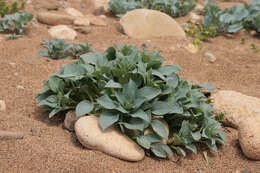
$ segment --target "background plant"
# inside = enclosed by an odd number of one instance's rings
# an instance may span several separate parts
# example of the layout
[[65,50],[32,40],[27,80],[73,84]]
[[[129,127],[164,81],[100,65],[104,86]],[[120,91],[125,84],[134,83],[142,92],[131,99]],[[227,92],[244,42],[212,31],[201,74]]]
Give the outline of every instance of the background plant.
[[23,2],[19,3],[16,1],[15,1],[8,6],[5,0],[0,0],[0,17],[4,17],[7,14],[11,14],[16,13],[22,10],[24,10],[26,3],[26,1],[21,1]]
[[3,32],[12,33],[19,36],[24,35],[24,29],[29,22],[33,19],[33,15],[30,13],[25,12],[23,13],[17,13],[5,15],[3,19],[1,20],[0,21],[0,32]]
[[47,49],[40,50],[38,54],[39,56],[43,56],[50,57],[53,59],[65,59],[71,57],[75,58],[79,58],[80,56],[81,55],[86,53],[96,51],[93,49],[91,49],[91,45],[86,42],[87,43],[81,44],[70,44],[66,43],[64,39],[50,39],[52,40],[43,39],[44,43],[44,44],[41,45]]
[[144,8],[156,10],[163,12],[173,17],[177,17],[186,15],[189,12],[195,7],[197,1],[195,0],[110,0],[109,5],[110,10],[116,15],[120,17],[129,11],[140,8]]
[[[55,74],[51,75],[49,79],[43,82],[45,87],[41,93],[37,97],[40,101],[39,106],[43,106],[43,109],[50,111],[49,117],[71,110],[75,110],[78,116],[90,114],[95,114],[99,115],[99,124],[103,130],[115,124],[124,133],[130,137],[146,150],[153,153],[158,157],[165,158],[172,155],[174,150],[179,154],[186,155],[185,149],[191,150],[192,152],[197,153],[197,149],[195,145],[197,142],[205,144],[211,149],[217,151],[217,143],[224,143],[225,139],[225,134],[220,129],[220,123],[215,120],[215,116],[212,108],[209,103],[210,101],[200,90],[200,88],[214,89],[213,85],[195,85],[186,80],[182,80],[177,73],[181,68],[176,64],[162,66],[164,58],[159,55],[159,52],[153,52],[149,53],[146,49],[140,50],[132,45],[120,45],[115,47],[109,47],[104,54],[99,53],[87,54],[81,55],[79,60],[68,64],[63,67]],[[170,131],[169,137],[165,129],[168,124]],[[163,142],[165,140],[169,141],[167,143]]]

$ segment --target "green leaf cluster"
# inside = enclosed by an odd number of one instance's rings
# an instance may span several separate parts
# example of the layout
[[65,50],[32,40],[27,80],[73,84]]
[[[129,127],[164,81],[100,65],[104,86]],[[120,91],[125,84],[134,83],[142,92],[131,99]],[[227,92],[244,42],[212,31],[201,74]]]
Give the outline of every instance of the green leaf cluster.
[[24,10],[26,3],[26,1],[22,1],[20,4],[16,1],[14,1],[9,7],[7,4],[5,1],[6,0],[0,0],[0,17],[4,17],[5,15],[10,14],[16,13],[22,10]]
[[0,32],[10,32],[14,34],[15,35],[23,35],[24,33],[24,27],[33,19],[33,15],[30,13],[25,12],[23,13],[17,13],[5,15],[3,19],[1,20],[0,21]]
[[203,21],[203,24],[205,28],[209,27],[213,25],[215,27],[218,34],[225,33],[235,33],[242,29],[253,30],[258,31],[256,32],[260,33],[260,1],[256,0],[251,0],[250,4],[245,3],[242,5],[237,5],[233,7],[224,9],[222,10],[216,3],[212,2],[207,3],[206,7],[205,8],[205,17]]
[[[148,152],[151,152],[158,157],[165,158],[172,155],[174,151],[185,156],[187,149],[195,153],[198,151],[195,145],[198,142],[203,143],[213,150],[217,150],[217,143],[224,143],[225,139],[225,134],[220,129],[220,123],[215,120],[215,116],[212,108],[209,104],[209,99],[200,90],[201,88],[214,89],[211,84],[206,84],[195,85],[186,80],[182,80],[178,73],[181,68],[176,64],[162,66],[165,59],[156,51],[149,53],[146,49],[140,50],[133,45],[118,45],[114,47],[110,47],[103,53],[97,53],[81,55],[79,60],[68,64],[63,67],[55,74],[51,75],[49,79],[44,82],[45,89],[38,95],[39,104],[45,110],[50,111],[49,117],[68,110],[75,110],[78,116],[91,114],[95,114],[99,115],[99,124],[102,129],[105,130],[114,124],[124,133],[130,137]],[[169,126],[169,136],[167,133],[167,126]],[[168,143],[162,142],[166,140]]]
[[123,16],[127,12],[135,9],[144,8],[156,10],[163,12],[173,17],[185,16],[187,14],[192,10],[193,10],[197,2],[196,0],[110,0],[109,5],[110,10],[116,15],[119,17]]
[[39,51],[38,55],[41,56],[51,57],[53,59],[65,59],[71,57],[75,58],[79,58],[82,55],[90,52],[94,52],[96,50],[92,49],[91,48],[91,44],[87,43],[88,42],[81,44],[70,44],[66,43],[64,39],[50,39],[52,40],[43,39],[44,42],[45,43],[41,45],[47,49],[47,50],[44,49]]

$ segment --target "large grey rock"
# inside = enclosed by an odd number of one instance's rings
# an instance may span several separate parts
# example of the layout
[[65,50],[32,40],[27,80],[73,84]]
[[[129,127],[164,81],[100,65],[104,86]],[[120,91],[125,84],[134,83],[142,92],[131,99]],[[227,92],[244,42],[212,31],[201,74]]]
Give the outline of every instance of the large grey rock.
[[38,13],[37,18],[37,20],[41,23],[49,25],[62,25],[60,24],[68,25],[73,24],[73,22],[75,19],[75,17],[63,14],[60,14],[48,12],[40,12],[42,13]]
[[81,144],[87,148],[96,150],[101,151],[110,155],[124,160],[131,161],[139,161],[143,159],[145,154],[144,153],[143,149],[136,144],[136,143],[126,136],[117,130],[114,126],[110,127],[104,131],[102,131],[98,123],[98,117],[91,115],[93,116],[86,116],[79,119],[75,124],[75,131],[78,138]]
[[248,158],[256,160],[260,160],[260,113],[258,116],[252,117],[247,118],[240,122],[239,129],[238,138],[239,136],[239,142],[243,152]]
[[244,121],[248,118],[253,118],[257,116],[259,117],[260,115],[260,99],[255,97],[249,96],[244,95],[238,92],[232,91],[223,90],[216,93],[211,97],[212,101],[212,105],[216,113],[224,113],[225,117],[224,122],[226,125],[230,125],[231,127],[238,128],[240,123]]
[[51,27],[48,31],[49,33],[53,38],[64,39],[74,40],[77,36],[77,32],[65,25],[59,25]]
[[164,13],[158,11],[146,9],[137,9],[129,12],[121,18],[120,23],[121,26],[124,31],[128,36],[139,39],[147,39],[155,37],[167,37],[172,36],[181,38],[185,38],[185,33],[181,26],[171,17]]

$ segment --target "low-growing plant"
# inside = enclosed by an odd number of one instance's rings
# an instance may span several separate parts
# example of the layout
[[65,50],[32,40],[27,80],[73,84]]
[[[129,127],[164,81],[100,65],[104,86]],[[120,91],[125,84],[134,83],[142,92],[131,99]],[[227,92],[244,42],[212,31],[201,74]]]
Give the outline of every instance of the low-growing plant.
[[120,17],[129,11],[140,8],[144,8],[156,10],[163,12],[173,17],[185,16],[187,14],[192,10],[193,10],[197,2],[197,0],[110,0],[109,5],[110,10],[116,15]]
[[5,0],[0,0],[0,17],[3,17],[8,14],[11,14],[19,12],[22,10],[24,10],[26,3],[26,1],[21,1],[23,2],[19,3],[16,1],[15,1],[11,4],[9,5],[11,6],[8,6]]
[[[163,66],[164,58],[160,56],[159,52],[148,52],[146,49],[140,50],[133,45],[119,45],[114,47],[110,47],[103,53],[97,53],[81,55],[79,60],[66,65],[44,82],[45,88],[37,97],[43,109],[50,112],[49,117],[62,114],[70,110],[75,110],[77,116],[95,114],[99,116],[99,124],[103,131],[113,125],[117,126],[121,131],[130,137],[148,152],[151,152],[158,157],[164,158],[173,155],[173,151],[185,156],[186,154],[185,148],[197,154],[197,149],[195,143],[201,143],[205,144],[212,150],[217,151],[217,143],[224,143],[225,139],[225,134],[220,128],[221,124],[215,120],[213,109],[209,103],[210,99],[205,96],[200,90],[200,88],[215,89],[211,84],[206,85],[204,84],[196,85],[186,80],[182,80],[177,72],[181,69],[177,64],[167,65]],[[166,130],[168,124],[170,132],[169,137]],[[162,141],[167,139],[167,143]]]
[[201,44],[201,43],[209,40],[209,38],[215,37],[217,34],[216,28],[212,25],[212,26],[206,28],[202,25],[200,23],[196,23],[188,22],[188,25],[186,29],[185,27],[185,32],[190,36],[194,38],[193,43],[193,44],[197,46]]
[[22,13],[17,13],[5,15],[4,19],[0,20],[0,32],[13,33],[11,34],[18,35],[24,35],[24,29],[29,22],[33,19],[33,15],[31,13],[27,13],[26,12]]
[[44,49],[39,51],[38,55],[41,56],[51,57],[53,59],[65,59],[71,57],[75,58],[79,58],[80,56],[89,52],[94,52],[95,50],[90,48],[91,46],[91,45],[87,43],[81,44],[69,44],[65,42],[65,39],[50,39],[52,40],[43,39],[43,40],[45,43],[41,45],[47,49],[47,50]]
[[86,42],[87,43],[81,44],[74,44],[71,50],[72,57],[77,58],[81,57],[80,56],[89,52],[96,52],[94,51],[96,50],[92,49],[91,48],[92,45]]
[[242,5],[237,5],[231,8],[227,8],[222,10],[216,3],[211,3],[213,2],[207,3],[207,4],[205,8],[205,16],[203,21],[203,25],[207,28],[213,25],[215,27],[218,34],[225,33],[235,33],[242,29],[253,30],[257,31],[259,34],[260,30],[260,1],[256,0],[251,0],[250,4],[245,3]]

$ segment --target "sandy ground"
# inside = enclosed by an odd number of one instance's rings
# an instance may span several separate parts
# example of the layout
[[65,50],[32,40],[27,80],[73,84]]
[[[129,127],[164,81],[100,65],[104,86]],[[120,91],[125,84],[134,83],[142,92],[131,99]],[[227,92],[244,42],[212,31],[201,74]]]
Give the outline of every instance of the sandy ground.
[[[41,50],[41,39],[49,37],[46,26],[40,23],[38,27],[29,26],[26,32],[26,36],[17,40],[5,40],[0,42],[0,99],[5,100],[7,107],[6,112],[0,112],[0,130],[19,131],[25,133],[24,140],[0,140],[0,173],[10,173],[14,172],[25,173],[34,173],[38,172],[49,173],[77,172],[100,173],[134,173],[138,172],[177,173],[195,172],[216,173],[238,173],[244,170],[248,170],[252,173],[260,173],[260,162],[249,160],[244,156],[239,146],[236,129],[224,128],[228,137],[225,145],[221,147],[217,153],[211,152],[202,147],[198,155],[190,154],[176,163],[170,161],[147,157],[143,161],[135,163],[123,161],[109,156],[97,151],[85,150],[77,141],[74,134],[62,129],[62,118],[49,120],[46,113],[37,108],[38,101],[35,97],[41,91],[43,80],[47,79],[49,74],[56,72],[61,66],[74,60],[54,60],[37,56],[38,51]],[[232,37],[220,36],[203,45],[200,51],[194,55],[183,48],[188,41],[171,38],[161,38],[146,40],[138,40],[127,37],[118,31],[118,19],[109,16],[104,20],[108,23],[107,27],[91,26],[91,33],[86,35],[80,34],[74,42],[83,42],[87,41],[92,44],[95,49],[102,51],[115,43],[135,44],[140,47],[143,43],[151,50],[161,50],[163,56],[167,58],[167,63],[175,62],[183,68],[181,76],[196,83],[213,83],[218,89],[238,91],[251,96],[260,97],[260,54],[250,49],[250,44],[253,43],[260,47],[260,39],[244,32]],[[218,58],[213,64],[203,54],[208,51],[212,53]],[[34,0],[32,4],[27,6],[27,11],[37,14],[33,6],[36,2],[41,5],[41,0]],[[80,0],[76,0],[72,6],[87,14],[89,12],[85,9],[80,8]],[[208,151],[210,165],[208,166],[201,152]],[[242,36],[247,40],[245,45],[240,44]],[[181,23],[188,18],[180,18],[176,20]],[[71,4],[72,0],[66,1]]]

